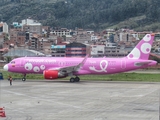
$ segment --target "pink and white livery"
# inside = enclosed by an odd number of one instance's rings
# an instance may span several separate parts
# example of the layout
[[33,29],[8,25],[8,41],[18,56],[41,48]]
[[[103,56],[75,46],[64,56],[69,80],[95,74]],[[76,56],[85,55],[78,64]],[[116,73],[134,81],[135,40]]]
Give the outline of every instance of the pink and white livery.
[[[69,76],[71,76],[70,81],[71,82],[79,82],[80,78],[77,76],[81,75],[85,75],[90,74],[96,75],[111,74],[129,71],[144,68],[151,66],[156,65],[157,62],[152,60],[148,60],[154,38],[154,34],[148,34],[144,36],[144,37],[136,46],[126,57],[120,58],[88,58],[88,54],[85,58],[71,58],[43,57],[25,57],[13,59],[12,61],[4,66],[4,70],[11,72],[20,73],[22,73],[25,77],[21,79],[24,81],[26,80],[25,76],[27,75],[25,74],[41,74],[43,73],[45,79],[54,79],[61,78]],[[77,77],[72,77],[75,76]]]

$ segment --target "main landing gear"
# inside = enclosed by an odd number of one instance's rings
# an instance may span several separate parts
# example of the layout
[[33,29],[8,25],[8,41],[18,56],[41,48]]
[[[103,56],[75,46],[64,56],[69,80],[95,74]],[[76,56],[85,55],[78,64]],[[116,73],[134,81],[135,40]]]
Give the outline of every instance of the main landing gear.
[[80,80],[80,78],[76,76],[75,78],[71,77],[70,80],[70,82],[73,82],[71,83],[75,82],[79,82]]

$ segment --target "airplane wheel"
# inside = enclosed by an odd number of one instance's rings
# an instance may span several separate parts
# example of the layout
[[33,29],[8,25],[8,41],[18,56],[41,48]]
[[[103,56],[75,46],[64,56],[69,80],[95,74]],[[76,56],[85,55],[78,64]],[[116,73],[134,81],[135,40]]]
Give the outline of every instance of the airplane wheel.
[[80,80],[80,78],[79,77],[75,77],[75,82],[79,82]]
[[22,78],[22,81],[26,81],[26,78]]
[[71,83],[75,82],[75,79],[74,78],[70,78],[70,82],[73,82]]

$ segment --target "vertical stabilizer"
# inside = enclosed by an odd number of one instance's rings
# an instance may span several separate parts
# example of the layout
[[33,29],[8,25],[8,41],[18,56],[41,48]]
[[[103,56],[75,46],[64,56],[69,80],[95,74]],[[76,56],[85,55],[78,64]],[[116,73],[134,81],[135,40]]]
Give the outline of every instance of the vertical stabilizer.
[[151,51],[153,40],[154,42],[154,38],[155,34],[146,34],[143,38],[136,46],[127,56],[128,59],[143,59],[147,60],[149,57]]

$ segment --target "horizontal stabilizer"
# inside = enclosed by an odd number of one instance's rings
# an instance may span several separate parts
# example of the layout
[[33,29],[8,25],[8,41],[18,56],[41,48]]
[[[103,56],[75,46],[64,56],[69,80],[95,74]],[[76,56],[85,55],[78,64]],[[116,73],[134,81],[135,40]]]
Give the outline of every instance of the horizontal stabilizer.
[[146,65],[152,62],[136,62],[135,61],[134,66],[141,66]]

